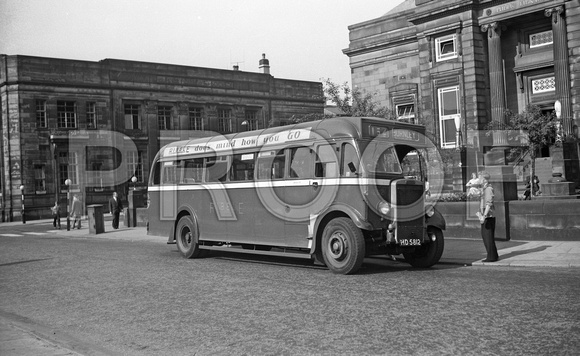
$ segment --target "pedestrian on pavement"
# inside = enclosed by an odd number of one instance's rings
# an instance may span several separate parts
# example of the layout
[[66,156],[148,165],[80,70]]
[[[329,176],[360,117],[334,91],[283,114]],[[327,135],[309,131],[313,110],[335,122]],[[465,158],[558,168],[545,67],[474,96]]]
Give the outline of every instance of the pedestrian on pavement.
[[114,192],[112,197],[109,202],[109,205],[110,211],[113,216],[112,226],[114,229],[118,229],[119,225],[119,217],[121,210],[122,212],[123,206],[121,201],[118,197],[118,193]]
[[487,258],[482,261],[484,262],[495,262],[499,259],[495,241],[495,225],[496,221],[494,213],[494,192],[493,187],[489,184],[490,174],[486,171],[481,171],[479,174],[479,178],[482,188],[482,192],[480,200],[480,209],[477,214],[481,224],[481,234],[487,253]]
[[475,200],[479,199],[481,194],[481,190],[480,188],[481,186],[480,181],[476,173],[474,171],[472,174],[472,178],[470,179],[466,185],[468,189],[467,197],[470,199],[475,199]]
[[82,205],[77,195],[74,195],[72,204],[71,209],[71,217],[73,218],[73,222],[72,229],[74,229],[78,221],[78,227],[76,228],[80,229],[81,227]]
[[56,228],[61,229],[60,217],[61,212],[60,211],[60,206],[58,202],[59,201],[55,201],[55,205],[51,208],[53,219],[53,227]]
[[539,187],[539,182],[540,182],[539,178],[535,175],[534,175],[531,183],[530,181],[530,177],[527,178],[526,183],[524,194],[524,200],[531,200],[531,195],[536,196],[540,194],[541,194]]

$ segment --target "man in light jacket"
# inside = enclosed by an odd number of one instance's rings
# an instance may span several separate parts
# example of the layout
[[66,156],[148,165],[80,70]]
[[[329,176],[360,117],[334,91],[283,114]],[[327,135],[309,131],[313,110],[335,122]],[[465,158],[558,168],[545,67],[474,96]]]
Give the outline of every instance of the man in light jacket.
[[489,184],[490,174],[486,171],[481,171],[479,175],[482,188],[482,192],[480,200],[480,208],[477,214],[481,224],[481,234],[487,253],[487,258],[481,262],[495,262],[499,259],[495,241],[495,227],[496,219],[494,214],[495,210],[494,203],[494,192],[493,187]]

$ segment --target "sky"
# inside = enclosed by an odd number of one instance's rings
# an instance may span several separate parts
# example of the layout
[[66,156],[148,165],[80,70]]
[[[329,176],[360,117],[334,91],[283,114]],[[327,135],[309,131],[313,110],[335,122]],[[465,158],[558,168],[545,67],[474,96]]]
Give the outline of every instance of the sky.
[[108,58],[225,69],[231,69],[236,63],[242,71],[259,72],[258,63],[264,52],[270,63],[270,73],[277,78],[316,81],[328,79],[337,84],[351,81],[348,57],[341,51],[349,46],[348,26],[381,17],[404,0],[284,0],[73,0],[0,0],[0,54],[34,56],[96,61]]

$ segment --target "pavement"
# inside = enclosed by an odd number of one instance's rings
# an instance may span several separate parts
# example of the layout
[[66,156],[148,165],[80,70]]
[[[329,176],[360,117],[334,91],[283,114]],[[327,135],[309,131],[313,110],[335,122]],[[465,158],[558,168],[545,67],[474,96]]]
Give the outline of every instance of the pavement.
[[[514,241],[496,240],[499,256],[499,261],[491,263],[481,261],[487,257],[482,240],[466,238],[446,236],[444,253],[439,263],[443,265],[474,266],[488,268],[526,267],[565,268],[580,268],[580,236],[578,241]],[[103,354],[95,351],[84,352],[65,339],[53,337],[46,327],[34,327],[15,318],[0,313],[0,355],[43,355],[52,356],[88,354],[92,355]],[[168,237],[147,235],[146,227],[126,227],[121,225],[119,229],[113,230],[110,223],[110,219],[105,218],[105,232],[98,234],[89,234],[88,221],[84,220],[81,229],[66,230],[66,221],[61,230],[51,229],[47,231],[60,237],[110,239],[132,241],[147,241],[166,244]],[[28,221],[28,225],[51,223],[51,220]],[[0,227],[22,225],[21,221],[20,222],[1,223]]]

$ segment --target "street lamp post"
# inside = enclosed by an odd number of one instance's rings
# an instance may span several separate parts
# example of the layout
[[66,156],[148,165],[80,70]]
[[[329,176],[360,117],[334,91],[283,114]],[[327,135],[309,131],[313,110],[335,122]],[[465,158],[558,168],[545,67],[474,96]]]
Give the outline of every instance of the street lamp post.
[[19,190],[20,188],[21,194],[21,211],[22,223],[25,224],[26,222],[25,212],[24,195],[24,185],[20,185]]
[[[467,180],[466,173],[466,168],[463,163],[466,162],[466,152],[465,147],[463,141],[461,125],[461,115],[457,115],[453,118],[456,130],[456,137],[455,141],[456,145],[455,149],[459,154],[459,162],[457,166],[458,167],[454,167],[453,179],[454,181],[453,188],[461,192],[465,187],[465,181]],[[461,184],[457,184],[454,182],[461,182]]]
[[67,188],[67,231],[70,231],[70,187],[71,183],[72,183],[70,179],[66,179],[65,182],[65,184]]
[[60,201],[59,190],[60,192],[59,180],[57,154],[57,144],[53,141],[54,139],[52,134],[51,137],[51,147],[50,145],[53,161],[52,159],[54,176],[55,188],[55,202],[59,202]]
[[133,190],[129,191],[128,198],[128,205],[129,205],[127,210],[128,216],[128,224],[131,228],[136,226],[136,210],[135,199],[137,176],[132,176],[131,181],[133,184]]
[[456,148],[457,150],[461,150],[462,142],[461,123],[461,117],[460,115],[456,115],[454,118],[454,122],[456,129]]
[[561,107],[562,109],[561,103],[558,99],[554,104],[554,108],[556,115],[557,119],[556,124],[556,141],[555,143],[558,147],[562,145],[562,132],[561,111]]
[[[557,156],[563,157],[563,141],[564,139],[562,131],[562,121],[561,117],[562,111],[562,104],[558,99],[554,104],[554,110],[557,118],[556,123],[556,134],[555,143],[551,153],[552,157]],[[552,159],[552,178],[548,181],[551,183],[565,182],[565,179],[563,178],[563,174],[565,170],[565,165],[563,161]]]

